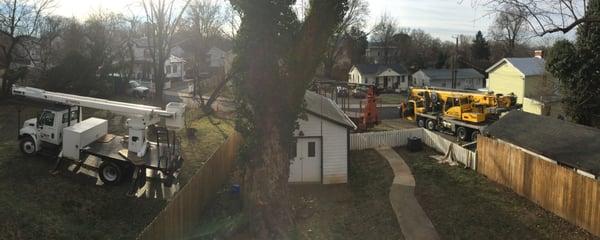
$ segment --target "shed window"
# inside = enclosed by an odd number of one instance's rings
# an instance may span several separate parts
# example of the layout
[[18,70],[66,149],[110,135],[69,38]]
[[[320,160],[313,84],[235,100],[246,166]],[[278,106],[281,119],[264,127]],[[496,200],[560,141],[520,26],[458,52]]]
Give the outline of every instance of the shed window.
[[167,66],[166,67],[166,73],[171,73],[171,66],[169,65]]
[[316,155],[316,143],[314,142],[309,142],[308,145],[308,157],[315,157]]
[[172,73],[173,72],[174,73],[178,73],[179,69],[178,71],[178,65],[173,65]]
[[296,141],[292,141],[292,143],[290,145],[289,154],[289,158],[292,159],[297,157],[297,143]]

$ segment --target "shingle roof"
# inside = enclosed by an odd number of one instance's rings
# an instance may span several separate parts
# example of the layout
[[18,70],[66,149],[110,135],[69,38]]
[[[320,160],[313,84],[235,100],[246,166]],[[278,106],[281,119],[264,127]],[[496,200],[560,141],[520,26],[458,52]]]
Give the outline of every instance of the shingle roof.
[[[432,80],[443,79],[452,79],[452,70],[450,69],[426,69],[422,70],[419,71],[421,71]],[[483,79],[484,77],[483,75],[474,69],[470,68],[465,68],[461,69],[457,69],[457,77],[458,79],[469,78],[469,79],[476,78]]]
[[340,124],[348,128],[354,129],[358,128],[356,126],[349,118],[340,108],[339,106],[330,99],[320,95],[311,91],[307,91],[304,98],[306,103],[306,111],[313,114],[338,124]]
[[519,71],[525,76],[531,76],[542,75],[546,73],[545,68],[545,60],[541,58],[533,57],[528,58],[505,58],[498,62],[485,71],[489,73],[494,70],[498,67],[505,63],[511,64],[515,68]]
[[376,75],[390,68],[400,74],[404,74],[408,72],[407,71],[401,64],[383,65],[385,64],[358,64],[356,66],[360,73],[366,75]]
[[520,111],[512,111],[487,128],[484,132],[485,133],[495,138],[501,139],[544,156],[565,165],[592,173],[596,175],[600,175],[600,136],[600,129],[593,128],[549,117],[540,116]]

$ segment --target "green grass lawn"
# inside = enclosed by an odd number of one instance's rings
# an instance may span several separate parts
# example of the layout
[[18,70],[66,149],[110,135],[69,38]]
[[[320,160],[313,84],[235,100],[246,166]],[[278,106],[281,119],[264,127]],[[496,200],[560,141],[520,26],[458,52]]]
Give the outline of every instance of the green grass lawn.
[[416,189],[415,193],[419,202],[433,223],[440,236],[445,239],[597,239],[588,233],[543,209],[526,199],[519,196],[507,188],[491,182],[484,177],[471,170],[439,164],[428,156],[436,154],[432,149],[419,153],[411,153],[402,148],[397,150],[402,157],[407,161],[416,179]]
[[[350,182],[346,184],[323,185],[319,184],[290,184],[290,197],[295,225],[292,239],[322,240],[337,239],[343,240],[384,239],[397,240],[402,238],[402,234],[389,200],[389,189],[393,180],[393,172],[386,161],[375,150],[357,151],[351,153],[349,174]],[[203,216],[204,221],[198,228],[193,239],[252,239],[251,235],[248,230],[248,223],[244,221],[242,212],[242,203],[240,197],[229,192],[228,184],[217,196],[216,200],[207,206]],[[238,183],[234,177],[230,183]]]
[[[21,155],[16,138],[16,131],[21,124],[17,123],[15,106],[0,103],[0,239],[133,239],[159,212],[166,204],[166,200],[140,199],[125,196],[129,185],[125,184],[115,187],[95,186],[95,179],[86,176],[73,174],[66,170],[66,165],[62,166],[59,174],[53,176],[48,172],[53,166],[55,160],[39,156],[28,158]],[[180,132],[185,161],[180,180],[185,183],[189,178],[218,147],[233,129],[228,120],[197,116],[202,117],[189,123],[196,131],[195,138],[189,139],[184,131]],[[36,112],[41,111],[40,107],[31,106],[25,109],[21,121],[35,116]],[[108,113],[85,110],[84,117],[95,116],[106,117]],[[110,125],[109,130],[124,131],[118,126]]]
[[381,104],[399,104],[407,98],[402,96],[404,95],[398,94],[382,94],[378,96]]

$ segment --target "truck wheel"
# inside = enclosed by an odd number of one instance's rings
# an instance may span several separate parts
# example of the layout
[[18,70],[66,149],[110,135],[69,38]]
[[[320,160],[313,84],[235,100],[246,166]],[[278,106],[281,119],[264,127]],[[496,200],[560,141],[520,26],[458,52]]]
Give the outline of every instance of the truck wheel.
[[418,127],[423,128],[425,128],[425,119],[421,118],[419,118],[418,117],[417,122]]
[[459,139],[459,140],[463,141],[467,141],[468,135],[468,130],[464,127],[458,127],[457,131],[457,135]]
[[35,142],[32,137],[28,136],[21,139],[20,144],[20,149],[23,154],[27,156],[31,156],[35,155],[37,151],[36,147]]
[[477,130],[474,130],[471,134],[471,141],[477,141],[477,139],[480,134],[481,133]]
[[120,166],[110,161],[103,161],[98,170],[99,176],[103,183],[107,185],[115,185],[119,183],[122,179],[124,175],[124,169]]
[[435,120],[429,119],[428,121],[427,119],[426,125],[427,129],[433,131],[437,130],[436,129],[436,126],[437,124]]

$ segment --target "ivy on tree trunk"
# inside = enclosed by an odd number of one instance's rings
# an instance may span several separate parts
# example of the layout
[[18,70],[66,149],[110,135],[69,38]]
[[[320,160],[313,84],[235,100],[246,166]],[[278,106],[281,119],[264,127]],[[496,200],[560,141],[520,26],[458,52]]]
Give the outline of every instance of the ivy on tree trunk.
[[342,19],[347,8],[347,1],[319,0],[311,0],[311,9],[304,22],[300,21],[293,10],[294,0],[273,1],[269,0],[230,0],[235,9],[240,13],[242,20],[235,46],[237,57],[234,62],[232,76],[238,108],[236,127],[244,136],[246,145],[241,155],[244,173],[242,188],[244,200],[244,209],[248,218],[252,232],[258,239],[287,239],[293,223],[288,194],[288,184],[290,160],[287,152],[291,145],[298,118],[303,115],[304,94],[312,79],[326,49],[328,40]]

